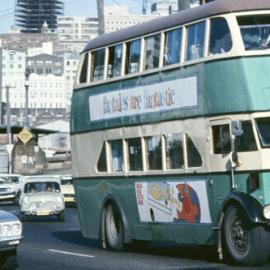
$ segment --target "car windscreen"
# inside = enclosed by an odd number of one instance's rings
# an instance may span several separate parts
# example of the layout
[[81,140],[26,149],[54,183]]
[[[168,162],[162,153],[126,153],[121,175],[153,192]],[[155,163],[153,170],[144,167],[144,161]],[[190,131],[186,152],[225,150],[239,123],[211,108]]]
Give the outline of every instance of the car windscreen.
[[28,183],[26,184],[24,189],[24,193],[28,193],[45,192],[60,192],[60,187],[58,182],[36,182],[32,183]]
[[0,182],[3,183],[11,183],[18,184],[19,182],[19,180],[17,176],[0,176]]
[[73,180],[69,179],[68,180],[64,179],[61,179],[61,185],[73,185]]

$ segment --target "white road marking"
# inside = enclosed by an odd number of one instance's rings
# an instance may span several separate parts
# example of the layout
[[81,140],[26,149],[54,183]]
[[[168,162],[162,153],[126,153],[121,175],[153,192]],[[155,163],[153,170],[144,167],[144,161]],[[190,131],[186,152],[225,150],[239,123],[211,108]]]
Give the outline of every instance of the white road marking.
[[68,255],[77,256],[82,257],[93,258],[96,256],[83,254],[69,252],[58,250],[50,249],[47,251],[51,252],[63,254]]

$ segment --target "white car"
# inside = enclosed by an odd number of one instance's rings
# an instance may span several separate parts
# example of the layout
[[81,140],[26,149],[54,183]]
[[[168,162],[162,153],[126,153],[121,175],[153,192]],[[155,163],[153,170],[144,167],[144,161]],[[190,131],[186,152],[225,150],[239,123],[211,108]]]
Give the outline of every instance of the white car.
[[0,269],[15,269],[16,265],[16,253],[17,247],[20,243],[23,237],[22,236],[22,225],[19,219],[14,215],[8,212],[1,210],[0,211]]
[[64,175],[60,177],[61,189],[62,192],[64,196],[64,199],[65,203],[74,203],[76,202],[75,193],[74,189],[72,176],[68,175]]
[[65,208],[64,197],[61,191],[60,186],[60,182],[58,177],[50,176],[45,176],[42,175],[38,176],[31,176],[25,177],[24,182],[24,186],[22,194],[20,200],[20,209],[22,220],[29,216],[49,216],[53,215],[57,216],[59,221],[64,221],[64,212]]
[[18,174],[0,174],[0,201],[12,201],[16,202],[18,201],[22,191],[23,187],[23,176]]

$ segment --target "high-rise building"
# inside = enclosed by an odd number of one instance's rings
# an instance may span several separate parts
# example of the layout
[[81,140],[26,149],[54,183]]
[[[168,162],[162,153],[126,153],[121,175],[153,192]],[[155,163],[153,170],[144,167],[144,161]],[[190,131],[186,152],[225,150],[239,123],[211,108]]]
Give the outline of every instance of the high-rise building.
[[63,10],[64,8],[63,1],[59,0],[16,0],[15,13],[15,24],[20,28],[21,32],[28,33],[38,33],[42,31],[43,24],[47,26],[49,31],[54,32],[57,27],[57,16],[63,15]]

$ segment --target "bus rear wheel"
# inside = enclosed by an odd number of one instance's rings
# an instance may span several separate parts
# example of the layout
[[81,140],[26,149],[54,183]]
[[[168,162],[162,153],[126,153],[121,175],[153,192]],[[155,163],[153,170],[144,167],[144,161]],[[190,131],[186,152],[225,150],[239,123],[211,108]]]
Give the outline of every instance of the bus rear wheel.
[[117,208],[114,205],[110,204],[106,209],[105,220],[105,232],[106,240],[107,244],[110,249],[115,251],[119,251],[123,250],[124,244],[124,230],[122,221],[119,213]]
[[223,228],[223,233],[224,239],[226,246],[226,250],[231,259],[238,264],[242,264],[251,266],[256,265],[260,265],[266,262],[269,256],[269,232],[266,232],[264,226],[254,225],[246,218],[245,214],[241,208],[237,206],[229,206],[225,212]]

